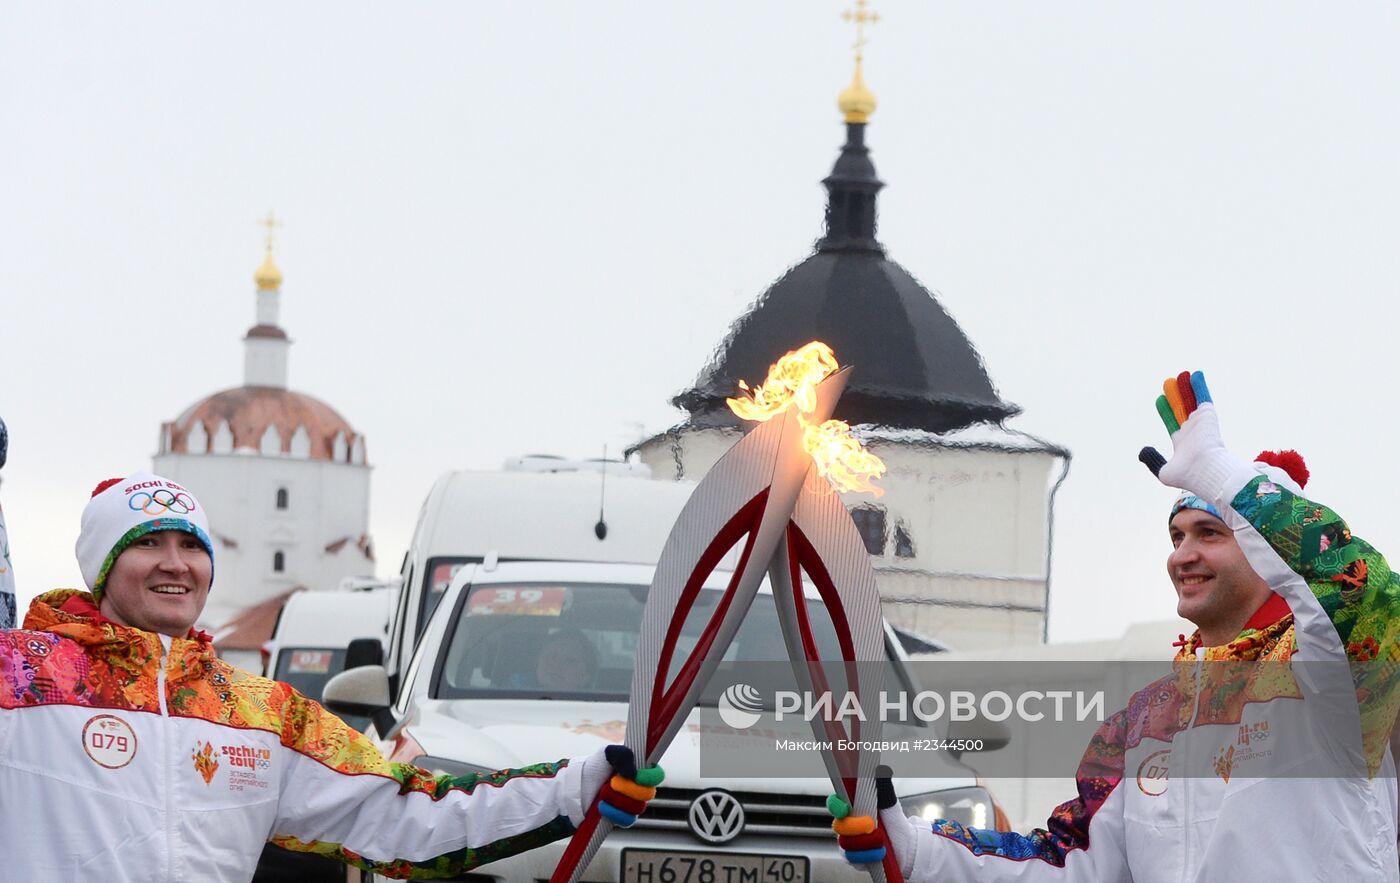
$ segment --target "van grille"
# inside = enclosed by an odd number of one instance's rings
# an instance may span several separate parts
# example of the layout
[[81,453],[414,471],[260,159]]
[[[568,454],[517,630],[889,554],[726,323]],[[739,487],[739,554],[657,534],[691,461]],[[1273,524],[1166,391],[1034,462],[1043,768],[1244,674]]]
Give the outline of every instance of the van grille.
[[[729,791],[743,806],[745,814],[744,833],[781,836],[818,837],[833,838],[831,827],[832,818],[826,808],[824,797],[816,796],[737,791]],[[633,830],[642,828],[690,831],[688,817],[690,805],[703,791],[699,789],[686,789],[661,787],[655,798],[648,802],[646,812],[638,818]]]

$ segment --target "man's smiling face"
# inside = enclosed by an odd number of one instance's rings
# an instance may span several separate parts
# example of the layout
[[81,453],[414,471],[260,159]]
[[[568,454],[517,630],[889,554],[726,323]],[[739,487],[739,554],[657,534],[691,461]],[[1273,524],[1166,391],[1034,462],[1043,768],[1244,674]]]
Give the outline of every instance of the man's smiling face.
[[120,554],[112,566],[103,589],[99,609],[104,616],[119,624],[177,637],[185,637],[202,612],[212,580],[212,562],[202,543],[193,535],[179,530],[163,530],[143,535]]
[[1235,637],[1248,619],[1268,598],[1271,591],[1267,583],[1253,570],[1232,531],[1218,518],[1198,509],[1184,508],[1170,520],[1169,531],[1174,549],[1167,561],[1169,575],[1178,595],[1178,615],[1192,622],[1201,630],[1203,642],[1208,646],[1226,643]]

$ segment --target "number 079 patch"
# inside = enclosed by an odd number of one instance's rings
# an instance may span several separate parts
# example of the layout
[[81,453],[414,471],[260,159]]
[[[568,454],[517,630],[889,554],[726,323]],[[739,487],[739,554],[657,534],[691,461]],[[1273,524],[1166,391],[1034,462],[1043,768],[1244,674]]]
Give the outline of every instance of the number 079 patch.
[[83,729],[82,737],[84,750],[95,763],[107,769],[118,769],[127,765],[134,759],[137,748],[136,734],[128,723],[115,715],[103,714],[89,718]]

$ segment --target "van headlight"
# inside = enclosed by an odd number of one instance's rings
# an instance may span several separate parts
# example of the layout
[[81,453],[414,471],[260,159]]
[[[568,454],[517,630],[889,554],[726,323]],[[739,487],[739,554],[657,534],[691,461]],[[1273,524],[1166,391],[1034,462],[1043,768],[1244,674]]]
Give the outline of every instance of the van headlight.
[[496,771],[490,768],[471,764],[451,759],[427,755],[421,755],[412,761],[413,765],[429,771],[437,776],[446,775],[453,777],[461,777],[474,774],[483,775]]
[[984,829],[994,828],[996,819],[992,798],[988,791],[980,787],[970,787],[939,791],[901,798],[901,802],[906,814],[919,817],[929,822],[941,819],[957,822],[965,826]]

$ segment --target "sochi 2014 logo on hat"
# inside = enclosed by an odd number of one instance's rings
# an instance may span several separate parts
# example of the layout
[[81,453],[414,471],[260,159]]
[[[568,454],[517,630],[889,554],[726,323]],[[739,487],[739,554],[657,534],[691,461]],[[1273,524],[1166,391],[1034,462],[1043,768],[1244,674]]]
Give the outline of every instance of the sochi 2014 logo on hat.
[[139,511],[150,516],[159,516],[168,514],[185,515],[194,511],[197,507],[193,497],[181,487],[171,482],[160,480],[152,480],[138,484],[126,489],[128,506],[133,511]]

